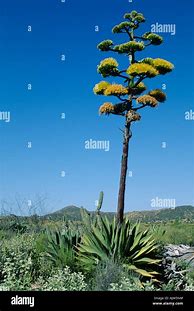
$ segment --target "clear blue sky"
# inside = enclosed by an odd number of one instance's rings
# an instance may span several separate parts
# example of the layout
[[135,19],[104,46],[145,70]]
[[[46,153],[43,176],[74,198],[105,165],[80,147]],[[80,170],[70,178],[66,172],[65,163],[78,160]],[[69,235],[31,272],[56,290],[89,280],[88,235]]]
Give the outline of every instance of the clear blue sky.
[[[103,53],[97,50],[96,46],[100,41],[110,38],[117,42],[126,41],[126,38],[111,34],[112,27],[121,21],[123,14],[134,9],[145,14],[146,22],[142,27],[142,32],[149,31],[152,23],[176,24],[176,35],[163,34],[164,44],[158,47],[149,47],[139,58],[147,56],[165,58],[175,64],[174,73],[151,80],[153,87],[161,87],[162,83],[166,83],[168,100],[156,109],[147,109],[142,112],[142,120],[133,126],[133,137],[130,145],[129,170],[133,172],[133,177],[127,177],[126,200],[126,210],[150,209],[150,200],[156,197],[163,198],[175,198],[177,205],[194,204],[194,151],[193,128],[194,120],[186,121],[184,115],[186,111],[193,109],[193,53],[191,0],[184,1],[170,0],[159,1],[151,0],[133,0],[133,4],[126,0],[84,0],[80,1],[66,0],[65,4],[57,0],[29,0],[7,1],[0,1],[0,111],[11,111],[11,123],[0,122],[0,200],[14,201],[15,195],[31,201],[39,195],[47,198],[47,211],[55,210],[71,204],[92,209],[100,191],[105,192],[104,210],[115,211],[117,203],[117,196],[119,179],[122,142],[122,134],[119,129],[123,124],[122,117],[99,117],[98,110],[104,99],[93,94],[92,88],[101,78],[96,71],[96,67],[102,58],[113,56],[109,53]],[[96,150],[86,150],[84,142],[90,138],[94,140],[110,140],[110,151]],[[63,63],[60,59],[60,54],[66,54],[66,59]],[[65,121],[60,118],[62,111],[67,115]],[[167,149],[160,148],[163,141],[167,143]],[[32,91],[27,90],[27,83],[32,83]],[[32,141],[32,149],[27,148],[27,141]],[[126,62],[119,57],[119,62],[126,67]],[[32,25],[32,32],[27,31],[27,25]],[[99,26],[100,32],[94,32],[95,25]],[[67,172],[65,177],[60,177],[61,171]]]

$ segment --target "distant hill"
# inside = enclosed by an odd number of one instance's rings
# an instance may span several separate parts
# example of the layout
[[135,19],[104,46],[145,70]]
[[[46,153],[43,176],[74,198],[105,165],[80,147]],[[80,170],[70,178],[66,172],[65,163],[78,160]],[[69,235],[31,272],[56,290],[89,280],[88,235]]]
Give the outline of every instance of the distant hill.
[[[61,220],[64,216],[66,220],[70,220],[81,221],[81,211],[80,213],[81,208],[74,206],[68,206],[49,214],[42,216],[44,218],[54,220]],[[102,215],[105,215],[110,219],[114,217],[115,213],[111,212],[101,212]],[[95,211],[87,211],[90,215],[94,215],[95,213]]]
[[81,217],[80,208],[75,206],[68,206],[66,207],[65,207],[52,213],[42,216],[43,218],[55,220],[61,220],[63,216],[64,217],[68,220],[81,220]]
[[[169,208],[154,210],[137,211],[129,212],[126,213],[126,217],[127,217],[133,221],[152,222],[162,221],[183,220],[190,220],[194,221],[194,206],[187,205],[185,206],[179,206],[173,209]],[[68,206],[64,208],[49,214],[42,216],[44,218],[54,220],[61,220],[63,216],[64,217],[68,220],[72,220],[81,221],[81,217],[80,208],[75,206]],[[110,219],[114,217],[115,213],[111,212],[101,212],[102,215],[106,215]],[[93,211],[87,211],[92,215],[96,212]]]
[[194,206],[187,205],[183,206],[179,206],[175,208],[166,208],[155,210],[151,210],[134,212],[130,212],[125,215],[131,219],[131,220],[135,221],[139,220],[143,222],[150,222],[163,221],[182,220],[189,220],[194,221]]

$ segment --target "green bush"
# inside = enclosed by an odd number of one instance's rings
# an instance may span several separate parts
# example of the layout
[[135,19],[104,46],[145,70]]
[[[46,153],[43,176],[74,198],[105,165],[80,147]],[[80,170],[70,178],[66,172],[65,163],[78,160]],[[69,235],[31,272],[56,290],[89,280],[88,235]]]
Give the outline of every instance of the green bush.
[[94,272],[91,276],[91,280],[90,284],[91,290],[96,291],[107,291],[109,288],[111,283],[115,283],[119,282],[125,272],[124,269],[121,264],[118,263],[111,260],[104,262],[102,262],[98,265],[97,266]]
[[188,276],[186,284],[185,283],[184,291],[194,291],[194,280]]
[[175,291],[194,290],[194,270],[192,265],[185,261],[180,258],[173,258],[170,260],[169,258],[166,262],[163,268],[164,270],[164,277],[163,281],[161,285],[161,289],[165,291]]
[[[158,243],[165,245],[170,244],[174,244],[176,245],[183,244],[191,246],[194,246],[194,224],[192,223],[187,223],[175,221],[176,222],[171,223],[159,224],[152,225],[152,227],[151,229],[155,238]],[[149,224],[143,226],[149,226],[147,225]],[[149,225],[150,228],[151,226],[151,225]]]
[[109,291],[159,291],[159,288],[155,286],[152,281],[146,282],[147,283],[142,283],[139,278],[135,277],[128,277],[124,276],[120,281],[119,283],[114,283],[110,284]]
[[36,254],[34,249],[35,241],[35,237],[26,235],[20,235],[15,237],[10,240],[5,240],[1,246],[0,253],[0,266],[1,286],[7,287],[10,290],[22,290],[29,289],[31,283],[36,277],[37,272],[39,269],[39,259]]
[[71,272],[70,268],[66,266],[64,269],[62,269],[54,270],[51,276],[45,282],[44,280],[40,278],[39,282],[40,286],[39,290],[48,291],[85,291],[87,287],[87,284],[86,284],[84,275],[80,272]]

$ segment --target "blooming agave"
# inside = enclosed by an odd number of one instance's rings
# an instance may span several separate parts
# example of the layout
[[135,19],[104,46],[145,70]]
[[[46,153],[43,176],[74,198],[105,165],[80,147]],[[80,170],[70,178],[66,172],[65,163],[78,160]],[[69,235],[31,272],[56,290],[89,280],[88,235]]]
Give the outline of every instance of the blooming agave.
[[104,52],[111,52],[127,56],[128,64],[127,68],[123,70],[120,70],[117,60],[111,57],[105,59],[101,61],[97,68],[98,73],[104,78],[111,77],[121,78],[123,84],[111,83],[104,80],[96,84],[93,90],[96,95],[108,96],[112,96],[119,101],[115,103],[109,102],[105,102],[99,109],[100,114],[109,115],[111,114],[123,117],[125,123],[123,131],[123,148],[121,166],[120,182],[119,187],[117,214],[117,222],[122,224],[123,220],[124,210],[125,190],[127,171],[129,141],[132,136],[131,126],[133,122],[139,121],[141,117],[138,111],[146,107],[154,108],[166,100],[166,94],[160,89],[147,90],[147,85],[143,82],[147,79],[150,79],[160,75],[164,75],[172,71],[174,67],[172,63],[166,60],[159,58],[145,58],[138,60],[136,55],[143,50],[145,50],[147,46],[154,45],[156,46],[162,44],[163,38],[157,34],[147,32],[140,36],[137,36],[135,32],[141,24],[145,22],[145,18],[142,14],[135,11],[124,14],[124,21],[112,28],[112,32],[115,34],[122,34],[127,36],[128,41],[118,45],[115,45],[112,40],[107,40],[103,41],[98,45],[98,49]]

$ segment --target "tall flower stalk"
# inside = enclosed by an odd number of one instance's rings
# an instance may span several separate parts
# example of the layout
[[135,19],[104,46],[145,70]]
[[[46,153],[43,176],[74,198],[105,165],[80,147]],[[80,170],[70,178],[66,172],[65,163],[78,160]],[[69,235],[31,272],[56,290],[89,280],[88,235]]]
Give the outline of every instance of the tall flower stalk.
[[141,120],[139,110],[148,107],[154,108],[166,100],[166,94],[160,89],[147,90],[147,86],[144,84],[144,80],[153,78],[160,75],[164,75],[172,71],[174,67],[169,61],[159,58],[145,58],[138,60],[136,55],[151,45],[159,45],[163,43],[163,38],[155,33],[147,32],[141,35],[137,35],[136,32],[140,25],[145,22],[145,18],[142,13],[134,11],[124,14],[124,21],[112,28],[113,34],[122,34],[126,36],[128,41],[118,45],[115,45],[112,40],[107,40],[103,41],[98,45],[98,49],[103,52],[112,52],[117,54],[126,56],[127,64],[126,68],[121,70],[116,59],[109,57],[101,61],[97,68],[98,73],[104,78],[111,78],[109,77],[121,78],[122,84],[111,83],[104,80],[95,85],[94,90],[95,95],[112,96],[117,99],[117,103],[107,102],[100,106],[99,110],[100,114],[109,115],[111,114],[120,116],[124,118],[123,139],[123,145],[119,189],[117,211],[117,223],[120,224],[123,222],[124,213],[126,181],[128,160],[129,146],[129,142],[132,136],[132,123]]

